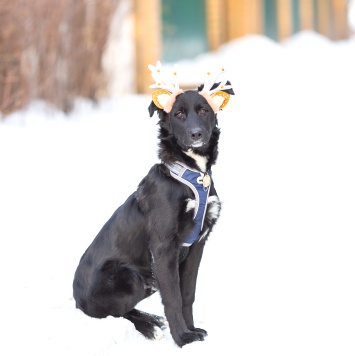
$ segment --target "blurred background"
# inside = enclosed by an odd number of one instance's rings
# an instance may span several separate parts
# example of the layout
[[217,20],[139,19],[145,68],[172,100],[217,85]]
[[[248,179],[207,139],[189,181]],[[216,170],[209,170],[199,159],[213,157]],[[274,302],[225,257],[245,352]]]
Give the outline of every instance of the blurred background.
[[82,97],[95,101],[102,97],[112,97],[127,94],[149,93],[151,80],[147,65],[160,59],[167,64],[188,58],[193,58],[201,54],[214,51],[230,41],[252,34],[262,34],[275,41],[282,41],[300,31],[312,30],[336,42],[353,36],[355,29],[355,0],[120,0],[0,0],[0,118],[24,107],[33,99],[44,99],[65,112],[70,112],[75,97]]

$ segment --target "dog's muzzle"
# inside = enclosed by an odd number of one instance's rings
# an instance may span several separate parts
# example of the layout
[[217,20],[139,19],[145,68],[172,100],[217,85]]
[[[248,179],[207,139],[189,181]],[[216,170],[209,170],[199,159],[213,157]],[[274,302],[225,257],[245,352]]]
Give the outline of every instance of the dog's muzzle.
[[202,128],[198,127],[194,128],[188,128],[187,131],[187,135],[188,145],[186,146],[195,147],[200,147],[204,145],[208,140],[207,134]]

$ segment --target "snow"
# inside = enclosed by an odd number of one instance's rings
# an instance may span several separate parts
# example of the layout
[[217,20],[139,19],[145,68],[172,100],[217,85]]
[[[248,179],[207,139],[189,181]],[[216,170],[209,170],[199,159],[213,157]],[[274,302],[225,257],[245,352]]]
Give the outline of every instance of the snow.
[[[160,341],[145,340],[128,320],[109,317],[101,320],[90,318],[75,308],[71,285],[75,269],[83,252],[113,212],[130,194],[157,159],[157,117],[150,118],[147,109],[151,99],[146,95],[132,95],[104,99],[95,105],[78,98],[74,111],[66,115],[37,100],[26,109],[9,115],[0,125],[0,213],[2,304],[1,326],[3,335],[0,350],[2,355],[121,355],[125,352],[135,355],[188,355],[221,352],[228,355],[355,355],[355,313],[355,139],[355,40],[332,42],[312,32],[303,32],[280,45],[260,36],[249,36],[225,45],[219,51],[178,63],[180,79],[189,83],[202,82],[204,68],[226,62],[236,95],[219,115],[221,134],[219,159],[213,171],[216,187],[223,204],[221,217],[207,243],[199,274],[194,312],[196,326],[206,329],[209,334],[206,340],[177,348],[167,329]],[[138,305],[143,310],[163,315],[160,297],[157,293]],[[129,175],[121,174],[129,167]]]

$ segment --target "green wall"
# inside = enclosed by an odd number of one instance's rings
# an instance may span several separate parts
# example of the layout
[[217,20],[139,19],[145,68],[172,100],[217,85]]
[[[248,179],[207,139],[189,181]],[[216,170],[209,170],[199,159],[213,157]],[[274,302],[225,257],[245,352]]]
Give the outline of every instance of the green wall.
[[278,37],[277,14],[277,0],[263,0],[263,30],[265,35],[277,41]]
[[163,61],[170,62],[186,58],[192,58],[200,54],[208,51],[208,42],[206,24],[206,12],[204,0],[161,0],[162,14],[162,32],[163,54]]

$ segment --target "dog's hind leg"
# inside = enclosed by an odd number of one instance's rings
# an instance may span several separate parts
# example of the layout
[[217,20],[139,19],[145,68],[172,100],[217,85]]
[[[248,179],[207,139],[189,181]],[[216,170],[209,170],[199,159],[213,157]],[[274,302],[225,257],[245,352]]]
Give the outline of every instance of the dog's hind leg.
[[146,278],[143,275],[136,267],[115,259],[111,259],[103,262],[100,267],[95,269],[91,274],[91,280],[84,280],[86,269],[79,269],[76,276],[73,284],[74,288],[74,295],[77,303],[77,307],[90,316],[98,318],[104,318],[108,316],[123,317],[137,305],[142,300],[151,294],[155,290],[151,287],[147,288]]
[[137,330],[143,334],[146,338],[151,339],[160,339],[164,336],[162,330],[167,327],[167,322],[165,318],[156,315],[143,312],[136,309],[132,309],[123,317],[132,322]]
[[134,308],[140,301],[154,293],[156,290],[143,275],[133,266],[126,265],[114,260],[107,260],[101,268],[100,283],[96,284],[100,286],[101,301],[109,311],[109,315],[119,317],[121,316],[133,323],[136,329],[149,339],[159,339],[163,337],[162,329],[167,325],[165,318],[143,312]]

